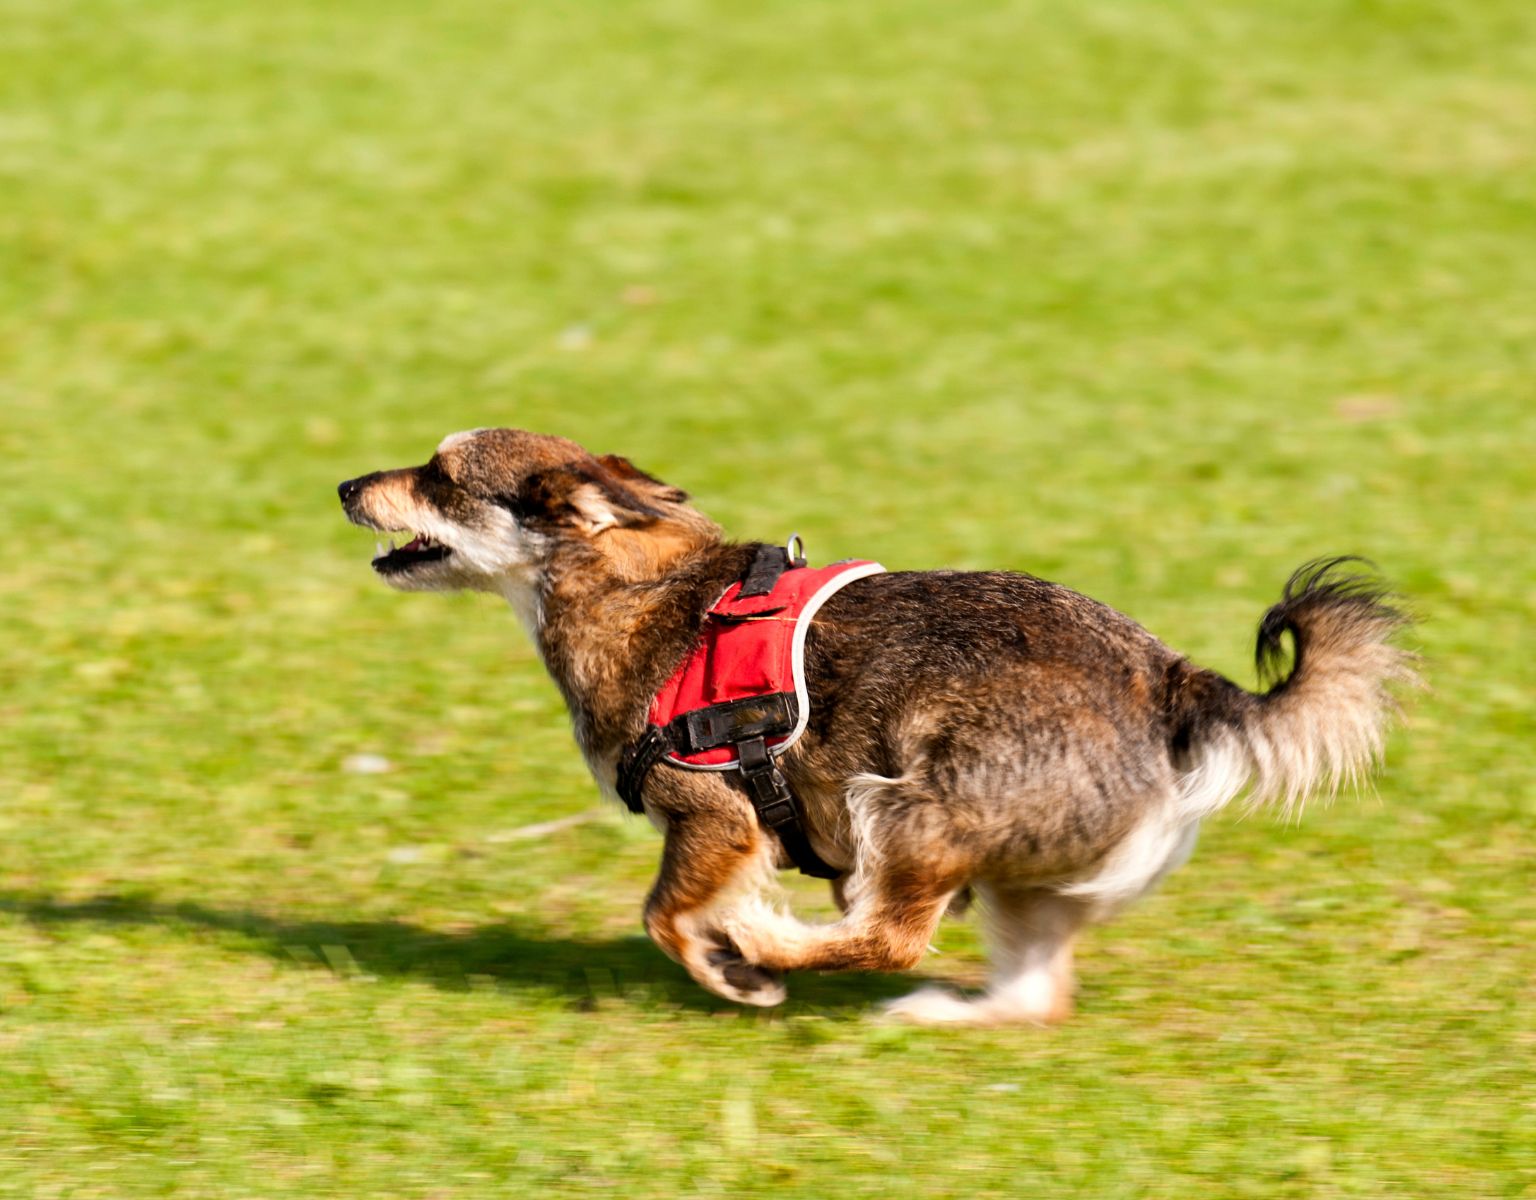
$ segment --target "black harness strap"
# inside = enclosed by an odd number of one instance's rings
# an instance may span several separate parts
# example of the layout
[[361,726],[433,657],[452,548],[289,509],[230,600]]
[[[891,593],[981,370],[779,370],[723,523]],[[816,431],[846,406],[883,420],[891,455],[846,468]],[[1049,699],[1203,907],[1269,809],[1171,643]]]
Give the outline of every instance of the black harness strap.
[[763,544],[759,546],[743,579],[738,596],[744,598],[768,595],[772,592],[779,579],[790,566],[789,554],[785,548]]
[[738,744],[739,773],[744,788],[756,811],[759,821],[776,835],[798,869],[808,876],[824,879],[836,879],[843,873],[822,860],[810,844],[797,803],[782,773],[769,753],[762,737]]
[[619,795],[631,813],[643,814],[642,790],[645,780],[654,766],[672,749],[667,727],[649,725],[642,736],[624,749],[618,765],[616,787]]
[[796,723],[797,703],[795,693],[776,693],[724,702],[680,715],[665,726],[649,725],[643,735],[624,749],[617,770],[617,790],[631,812],[643,812],[641,793],[648,772],[670,753],[685,755],[766,738],[782,736],[792,731]]
[[[721,711],[736,707],[760,713],[766,701],[793,700],[787,693],[769,697],[725,703],[684,715],[665,726],[649,726],[644,735],[625,749],[618,767],[617,790],[631,813],[643,813],[643,785],[651,770],[671,752],[690,753],[727,744],[735,745],[739,761],[732,774],[750,799],[760,823],[776,835],[798,869],[809,877],[837,879],[843,872],[824,862],[811,846],[797,802],[774,758],[766,749],[765,734],[752,731],[774,723],[763,721],[736,721],[735,714]],[[710,727],[730,731],[699,745],[691,735]],[[776,736],[784,730],[770,727],[766,736]]]

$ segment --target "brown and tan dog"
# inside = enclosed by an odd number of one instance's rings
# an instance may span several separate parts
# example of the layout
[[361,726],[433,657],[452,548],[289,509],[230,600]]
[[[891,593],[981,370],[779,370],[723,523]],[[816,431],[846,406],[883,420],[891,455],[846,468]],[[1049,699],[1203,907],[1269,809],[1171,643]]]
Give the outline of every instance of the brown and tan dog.
[[[1079,930],[1146,892],[1190,854],[1200,821],[1240,794],[1293,806],[1317,786],[1336,787],[1375,761],[1393,705],[1387,685],[1412,678],[1409,657],[1390,642],[1405,620],[1375,583],[1345,574],[1338,559],[1299,570],[1259,628],[1260,669],[1278,667],[1287,630],[1295,640],[1295,668],[1265,693],[1253,694],[1176,654],[1126,616],[1065,588],[1021,573],[899,572],[857,579],[818,612],[805,647],[810,727],[782,762],[818,855],[845,873],[833,886],[844,917],[826,925],[803,924],[763,898],[784,853],[727,775],[659,767],[645,780],[644,810],[666,836],[660,872],[645,906],[645,926],[656,943],[711,992],[751,1005],[781,1002],[785,970],[908,970],[920,961],[946,908],[975,889],[985,910],[994,966],[991,987],[975,1000],[928,988],[890,1006],[908,1020],[966,1023],[1062,1020],[1071,1010],[1073,941]],[[697,638],[705,611],[748,566],[755,547],[728,541],[684,494],[615,456],[594,456],[566,439],[501,428],[450,435],[424,466],[372,473],[339,486],[346,515],[357,525],[414,536],[373,561],[375,571],[399,590],[475,589],[505,596],[524,623],[572,712],[577,740],[598,783],[612,795],[620,750],[644,730],[649,702]]]

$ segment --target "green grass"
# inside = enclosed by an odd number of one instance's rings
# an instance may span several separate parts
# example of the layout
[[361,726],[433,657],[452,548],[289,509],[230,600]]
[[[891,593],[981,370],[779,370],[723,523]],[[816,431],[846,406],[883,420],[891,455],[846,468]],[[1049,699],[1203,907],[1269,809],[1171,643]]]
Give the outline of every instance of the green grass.
[[[1536,9],[1521,0],[1116,0],[893,4],[335,0],[0,0],[0,995],[0,1197],[670,1196],[1507,1197],[1536,1195],[1533,659],[1536,420]],[[783,1010],[742,1013],[700,992],[639,935],[638,908],[659,848],[650,828],[612,813],[532,841],[505,832],[596,806],[558,700],[509,614],[487,598],[399,597],[376,585],[331,493],[340,478],[421,459],[445,431],[492,422],[567,434],[682,483],[738,536],[804,535],[815,559],[1035,570],[1119,606],[1196,659],[1248,681],[1252,628],[1294,564],[1323,552],[1374,556],[1418,609],[1428,680],[1374,794],[1279,820],[1223,816],[1163,892],[1086,941],[1079,1019],[1055,1032],[912,1032],[867,1018],[909,978],[796,977]],[[925,974],[976,982],[985,968],[972,923],[946,924]],[[386,755],[388,774],[345,772],[359,753]]]

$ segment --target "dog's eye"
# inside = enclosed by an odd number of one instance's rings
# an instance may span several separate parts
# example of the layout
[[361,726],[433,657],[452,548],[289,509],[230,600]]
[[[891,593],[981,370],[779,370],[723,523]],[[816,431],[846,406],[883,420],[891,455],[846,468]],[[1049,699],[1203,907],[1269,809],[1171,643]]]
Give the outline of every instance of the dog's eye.
[[441,509],[447,510],[460,494],[461,490],[455,482],[442,468],[437,462],[432,461],[417,469],[415,477],[416,490],[423,499]]
[[493,502],[505,509],[521,523],[549,520],[559,511],[568,486],[568,475],[564,471],[533,472],[519,481],[515,492],[503,492],[492,497]]
[[523,494],[502,494],[494,497],[493,502],[505,509],[519,522],[525,522],[544,514],[545,510],[543,506],[534,496]]

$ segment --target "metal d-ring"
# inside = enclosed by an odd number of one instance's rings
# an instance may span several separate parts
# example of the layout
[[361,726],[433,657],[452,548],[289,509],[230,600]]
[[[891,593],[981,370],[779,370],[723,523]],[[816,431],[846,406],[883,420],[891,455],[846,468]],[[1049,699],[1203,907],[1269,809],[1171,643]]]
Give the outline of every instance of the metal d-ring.
[[791,566],[800,566],[806,563],[803,542],[799,534],[791,532],[786,542],[785,549]]

